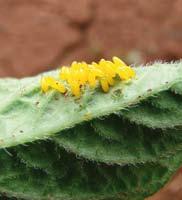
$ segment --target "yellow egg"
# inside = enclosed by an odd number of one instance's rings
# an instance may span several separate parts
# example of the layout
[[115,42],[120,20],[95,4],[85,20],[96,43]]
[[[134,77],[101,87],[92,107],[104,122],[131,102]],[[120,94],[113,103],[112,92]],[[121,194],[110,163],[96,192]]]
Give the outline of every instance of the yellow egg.
[[122,60],[115,56],[114,55],[113,60],[114,64],[118,67],[122,67],[127,65],[122,61]]
[[43,77],[41,80],[41,89],[43,92],[47,92],[49,88],[49,87],[46,81],[46,77]]
[[57,90],[61,93],[65,93],[66,91],[66,89],[64,85],[56,80],[52,77],[44,77],[41,82],[42,90],[45,92],[47,92],[49,88],[51,88]]
[[102,79],[100,82],[101,82],[101,86],[104,92],[108,92],[109,90],[109,85],[107,81],[107,80]]
[[[121,80],[128,80],[134,77],[135,77],[135,71],[130,67],[125,64],[122,60],[117,57],[113,57],[113,62],[103,59],[101,59],[98,63],[94,62],[90,63],[92,64],[88,64],[85,62],[81,62],[73,61],[70,67],[63,66],[60,70],[59,76],[60,80],[64,80],[68,85],[70,87],[71,93],[75,96],[79,97],[81,94],[81,89],[79,89],[83,86],[84,87],[87,83],[91,88],[95,88],[98,82],[105,93],[109,91],[109,86],[113,86],[115,83],[114,77],[115,78],[118,74]],[[51,88],[56,90],[60,92],[60,93],[64,93],[66,92],[66,88],[64,84],[58,81],[54,78],[50,76],[46,76],[48,77],[43,77],[41,80],[41,88],[43,92],[47,92]]]

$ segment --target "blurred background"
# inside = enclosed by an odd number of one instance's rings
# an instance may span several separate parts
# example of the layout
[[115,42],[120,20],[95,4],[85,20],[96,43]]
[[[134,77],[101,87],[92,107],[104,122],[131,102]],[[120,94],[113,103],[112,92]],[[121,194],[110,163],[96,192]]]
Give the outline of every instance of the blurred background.
[[108,59],[115,55],[120,57],[129,63],[142,63],[151,62],[155,60],[163,60],[168,61],[181,59],[182,55],[182,0],[85,0],[10,0],[0,0],[0,77],[12,76],[19,77],[34,75],[42,71],[49,70],[65,64],[69,64],[74,60],[96,61],[102,57]]

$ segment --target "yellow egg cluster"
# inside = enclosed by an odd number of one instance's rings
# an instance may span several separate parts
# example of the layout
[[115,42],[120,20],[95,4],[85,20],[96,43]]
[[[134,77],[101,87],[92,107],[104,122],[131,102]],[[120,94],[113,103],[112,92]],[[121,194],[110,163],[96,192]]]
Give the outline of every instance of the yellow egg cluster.
[[[67,89],[66,88],[65,84],[63,84],[63,81],[69,85],[72,95],[79,97],[81,93],[81,87],[85,86],[86,84],[90,86],[90,88],[94,88],[99,84],[100,84],[104,92],[108,92],[110,86],[114,85],[114,78],[116,78],[116,76],[119,76],[121,80],[125,81],[129,80],[135,76],[135,71],[129,66],[128,66],[121,60],[117,57],[113,57],[112,62],[104,59],[100,59],[99,63],[92,62],[91,64],[87,64],[86,62],[78,62],[74,61],[69,67],[65,66],[63,66],[60,70],[59,77],[57,80],[54,78],[49,76],[41,78],[41,87],[43,92],[47,92],[50,88],[57,90],[61,93],[65,93]],[[62,84],[60,81],[58,80],[62,80]]]

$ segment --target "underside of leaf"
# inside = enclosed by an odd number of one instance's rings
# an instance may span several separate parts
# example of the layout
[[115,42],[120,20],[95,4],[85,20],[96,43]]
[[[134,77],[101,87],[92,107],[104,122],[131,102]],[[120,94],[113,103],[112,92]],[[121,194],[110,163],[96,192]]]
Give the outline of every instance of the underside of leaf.
[[[151,66],[135,67],[136,78],[128,82],[117,82],[108,93],[103,93],[99,87],[95,89],[83,88],[82,94],[80,98],[75,97],[70,94],[64,95],[52,90],[45,94],[40,91],[40,80],[42,75],[21,79],[0,79],[0,179],[0,193],[2,197],[32,200],[117,200],[131,200],[143,199],[155,192],[164,185],[171,175],[181,166],[182,158],[182,63],[164,64],[156,63]],[[44,73],[55,77],[56,71]]]

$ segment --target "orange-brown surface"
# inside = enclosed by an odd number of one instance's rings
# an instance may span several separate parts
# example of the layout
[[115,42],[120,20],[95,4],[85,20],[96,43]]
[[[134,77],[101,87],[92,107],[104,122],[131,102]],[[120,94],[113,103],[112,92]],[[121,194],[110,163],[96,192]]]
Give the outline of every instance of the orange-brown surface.
[[117,55],[126,59],[130,62],[141,61],[152,61],[156,59],[163,59],[168,60],[179,59],[182,55],[182,0],[154,0],[150,1],[146,0],[111,0],[113,1],[105,0],[34,0],[29,1],[19,0],[0,0],[0,76],[25,76],[35,74],[43,70],[47,70],[56,67],[61,64],[69,63],[73,60],[78,60],[83,59],[87,61],[94,60],[103,57],[109,58],[113,55]]
[[165,187],[161,189],[158,193],[154,194],[153,196],[146,199],[147,200],[181,200],[182,198],[182,169],[181,167],[166,185]]
[[[153,61],[157,59],[168,60],[176,60],[182,58],[182,0],[110,0],[32,0],[28,1],[20,0],[0,0],[0,77],[11,76],[19,77],[37,74],[42,71],[52,69],[60,65],[67,64],[74,60],[83,60],[87,61],[96,60],[102,57],[109,58],[115,55],[125,59],[129,62],[146,62]],[[182,200],[182,170],[179,170],[175,176],[167,186],[148,200]]]

